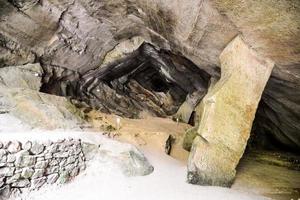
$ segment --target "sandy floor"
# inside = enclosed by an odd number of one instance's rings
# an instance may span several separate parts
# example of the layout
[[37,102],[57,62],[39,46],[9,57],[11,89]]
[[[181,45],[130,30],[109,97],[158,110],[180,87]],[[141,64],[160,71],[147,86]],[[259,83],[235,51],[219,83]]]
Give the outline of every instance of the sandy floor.
[[[283,165],[276,165],[266,162],[260,161],[253,157],[254,153],[245,156],[241,161],[239,165],[235,182],[232,188],[242,191],[249,191],[253,193],[262,195],[276,199],[300,199],[300,171],[292,170]],[[184,165],[186,165],[188,157],[188,152],[184,150],[181,146],[185,131],[192,126],[182,123],[176,123],[170,119],[149,117],[145,119],[131,119],[121,118],[121,124],[119,130],[107,131],[105,132],[110,132],[110,137],[113,137],[118,140],[128,142],[136,145],[144,149],[155,149],[164,155],[165,142],[170,134],[176,138],[176,139],[171,152],[171,156],[182,163]],[[89,115],[91,122],[96,129],[101,129],[106,130],[108,126],[117,127],[117,123],[116,122],[117,116],[113,115],[108,115],[96,112],[89,113]],[[271,153],[265,155],[266,159],[276,161],[277,158]],[[258,155],[261,153],[257,152],[255,153]]]

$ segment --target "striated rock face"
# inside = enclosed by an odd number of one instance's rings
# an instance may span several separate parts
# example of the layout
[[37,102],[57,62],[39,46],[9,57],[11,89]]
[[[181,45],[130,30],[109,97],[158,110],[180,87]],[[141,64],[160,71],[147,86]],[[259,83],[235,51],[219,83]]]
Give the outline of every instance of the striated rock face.
[[256,116],[254,129],[255,133],[268,141],[273,138],[281,144],[278,148],[286,147],[291,150],[298,151],[300,146],[300,94],[300,38],[300,2],[296,0],[267,0],[263,1],[221,0],[167,0],[163,1],[153,0],[144,0],[62,1],[50,0],[34,1],[0,0],[0,66],[14,66],[37,62],[44,68],[42,91],[71,97],[103,111],[115,113],[130,117],[137,117],[145,110],[153,115],[160,116],[174,115],[187,123],[197,104],[201,101],[207,90],[209,77],[220,79],[220,63],[219,56],[224,49],[237,35],[262,58],[271,59],[275,64],[273,71],[265,89]]

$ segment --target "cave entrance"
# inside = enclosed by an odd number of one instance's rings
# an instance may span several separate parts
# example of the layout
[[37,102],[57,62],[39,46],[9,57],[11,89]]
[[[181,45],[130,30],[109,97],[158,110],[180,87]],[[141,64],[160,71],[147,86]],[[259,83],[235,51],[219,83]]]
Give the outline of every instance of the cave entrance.
[[[85,102],[86,104],[103,112],[115,114],[131,118],[139,118],[141,113],[146,112],[153,116],[166,117],[176,114],[181,105],[186,101],[188,96],[198,91],[200,97],[203,97],[207,90],[208,84],[210,77],[204,70],[202,70],[192,62],[180,54],[157,48],[152,45],[144,42],[137,50],[113,62],[101,67],[76,76],[72,76],[72,81],[66,77],[60,77],[56,75],[59,73],[53,73],[53,69],[47,70],[52,72],[53,76],[49,78],[49,75],[42,88],[45,92],[52,93],[63,96],[68,96],[81,102]],[[71,74],[66,72],[61,74]]]

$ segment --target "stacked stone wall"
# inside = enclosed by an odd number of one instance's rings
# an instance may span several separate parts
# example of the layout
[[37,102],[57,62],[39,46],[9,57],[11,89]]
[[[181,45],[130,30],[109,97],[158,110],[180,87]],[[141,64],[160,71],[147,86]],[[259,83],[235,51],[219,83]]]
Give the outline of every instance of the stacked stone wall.
[[27,141],[23,142],[17,141],[0,141],[0,199],[7,198],[13,194],[13,193],[20,192],[24,189],[35,190],[46,184],[62,184],[69,181],[86,168],[85,157],[82,148],[82,143],[80,139],[60,139],[56,141]]

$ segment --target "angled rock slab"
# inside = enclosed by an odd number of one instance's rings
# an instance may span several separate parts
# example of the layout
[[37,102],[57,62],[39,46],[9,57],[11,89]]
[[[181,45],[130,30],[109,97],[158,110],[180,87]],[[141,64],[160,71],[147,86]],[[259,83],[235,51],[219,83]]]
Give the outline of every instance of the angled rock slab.
[[262,93],[269,78],[274,65],[272,61],[260,57],[244,43],[238,35],[224,50],[220,56],[222,74],[220,80],[214,84],[202,101],[200,108],[201,111],[199,127],[197,131],[199,135],[194,140],[189,159],[188,168],[188,182],[195,184],[207,185],[230,186],[234,179],[236,173],[235,169],[239,161],[242,156],[248,140],[258,104],[261,98]]

